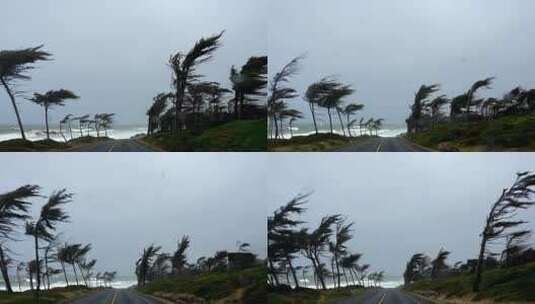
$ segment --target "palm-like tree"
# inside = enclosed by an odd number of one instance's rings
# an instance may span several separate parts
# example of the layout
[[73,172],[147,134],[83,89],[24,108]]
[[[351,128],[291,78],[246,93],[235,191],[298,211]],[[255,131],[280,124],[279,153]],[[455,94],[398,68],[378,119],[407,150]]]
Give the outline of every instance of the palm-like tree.
[[299,70],[299,63],[305,56],[298,56],[285,65],[280,71],[276,73],[270,82],[269,89],[269,95],[267,101],[268,115],[271,119],[272,123],[271,125],[275,127],[275,139],[279,138],[278,118],[279,112],[287,108],[284,101],[294,98],[298,96],[295,89],[287,86],[291,77],[295,75]]
[[364,108],[364,104],[347,104],[343,110],[343,112],[346,116],[346,124],[349,136],[352,136],[351,131],[352,126],[356,123],[356,120],[351,120],[350,122],[350,117],[356,113],[356,112],[360,111]]
[[138,280],[138,286],[143,287],[147,281],[149,272],[149,270],[151,267],[153,260],[158,254],[162,247],[158,246],[151,245],[144,249],[142,255],[136,263],[136,273]]
[[450,254],[450,252],[443,249],[440,249],[439,253],[438,253],[436,258],[432,261],[431,262],[432,269],[431,270],[431,278],[434,279],[438,277],[443,270],[447,268],[446,261],[446,260]]
[[26,185],[6,193],[0,194],[0,270],[8,292],[13,292],[9,277],[7,257],[5,252],[7,248],[4,248],[4,243],[9,240],[13,240],[16,228],[20,222],[28,219],[29,217],[28,213],[31,202],[27,200],[38,195],[39,187],[35,185]]
[[492,83],[494,79],[494,77],[490,77],[480,80],[476,81],[471,87],[466,94],[467,97],[466,102],[467,102],[465,111],[466,119],[468,120],[471,107],[475,100],[475,95],[478,90],[482,88],[489,88]]
[[[329,119],[330,133],[333,134],[332,110],[337,110],[341,105],[342,99],[350,95],[354,92],[350,85],[345,85],[341,83],[334,79],[325,79],[329,87],[326,91],[320,92],[323,96],[319,100],[318,105],[323,108],[326,108]],[[342,118],[339,115],[340,123]],[[343,124],[341,124],[342,130],[343,128]],[[340,114],[339,112],[336,113]]]
[[153,98],[153,103],[147,111],[146,115],[148,116],[148,130],[147,132],[149,135],[153,133],[154,129],[159,128],[160,121],[160,117],[163,113],[167,107],[167,103],[168,99],[172,97],[172,93],[160,93]]
[[432,121],[433,121],[433,128],[441,117],[441,108],[448,103],[449,103],[449,101],[446,96],[447,95],[441,95],[437,97],[436,97],[426,105],[426,106],[430,108]]
[[169,58],[169,65],[173,73],[173,83],[175,90],[174,107],[175,105],[175,124],[174,129],[176,133],[182,133],[182,121],[181,117],[185,98],[185,91],[190,84],[202,77],[203,76],[196,73],[196,69],[199,65],[208,61],[212,58],[213,54],[221,45],[221,41],[220,40],[224,32],[223,30],[221,33],[205,38],[201,38],[187,54],[185,54],[178,52]]
[[244,104],[248,96],[254,97],[257,96],[266,96],[265,90],[267,83],[267,65],[268,61],[267,56],[261,56],[259,57],[250,57],[245,65],[243,65],[239,71],[234,67],[231,68],[230,79],[235,94],[234,99],[234,114],[236,118],[241,119],[242,113],[244,109]]
[[341,287],[340,282],[340,257],[346,254],[347,246],[347,242],[352,239],[351,230],[353,223],[345,224],[343,218],[336,223],[336,229],[334,234],[335,238],[334,242],[331,242],[329,248],[333,256],[334,263],[336,267],[337,285],[339,289]]
[[186,252],[190,245],[190,240],[188,236],[184,235],[178,242],[177,246],[177,250],[176,250],[171,258],[172,268],[174,274],[179,274],[183,269],[187,262]]
[[49,127],[48,116],[48,111],[51,107],[56,106],[64,106],[64,102],[69,99],[78,99],[79,97],[72,92],[64,89],[58,90],[50,90],[43,94],[38,93],[34,93],[33,97],[27,99],[34,103],[43,107],[44,109],[46,129],[47,139],[50,139]]
[[60,132],[66,143],[68,141],[63,133],[63,126],[66,124],[69,131],[70,138],[72,141],[73,137],[72,134],[71,121],[73,116],[72,114],[68,114],[61,120],[59,124]]
[[69,283],[66,270],[65,264],[68,264],[69,262],[70,257],[72,248],[71,247],[68,243],[64,243],[64,244],[57,247],[56,252],[55,258],[60,264],[62,268],[62,270],[64,274],[64,278],[67,285],[68,287]]
[[34,68],[33,64],[39,61],[49,60],[51,55],[48,53],[41,50],[43,46],[42,45],[36,47],[18,50],[6,50],[0,51],[0,82],[9,96],[14,110],[21,135],[23,139],[26,139],[23,126],[16,102],[15,97],[16,93],[13,88],[14,84],[17,80],[27,80],[32,79],[27,74],[28,71]]
[[[63,205],[64,205],[72,201],[73,194],[66,191],[66,188],[52,193],[46,204],[42,206],[39,216],[34,221],[26,223],[26,234],[31,236],[34,238],[35,252],[35,260],[37,265],[40,265],[39,252],[39,240],[46,240],[44,241],[52,240],[54,237],[53,233],[56,229],[56,225],[59,223],[66,222],[69,218],[63,209]],[[39,298],[40,284],[40,267],[37,267],[36,278],[36,297]]]
[[409,133],[416,133],[420,131],[421,127],[421,119],[423,115],[423,111],[424,107],[426,101],[431,95],[439,90],[439,84],[433,84],[431,85],[422,85],[419,89],[415,95],[414,102],[411,108],[411,114],[407,120],[406,119],[407,125],[407,129]]

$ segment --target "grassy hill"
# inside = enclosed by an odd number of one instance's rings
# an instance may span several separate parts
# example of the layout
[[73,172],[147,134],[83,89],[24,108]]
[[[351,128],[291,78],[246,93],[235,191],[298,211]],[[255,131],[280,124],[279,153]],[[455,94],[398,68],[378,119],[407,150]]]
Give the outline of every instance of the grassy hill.
[[271,290],[268,294],[268,303],[273,304],[327,304],[336,302],[338,300],[347,298],[358,294],[359,293],[364,291],[364,289],[356,289],[352,287],[349,288],[321,290],[302,288],[298,290]]
[[367,136],[353,137],[348,137],[336,134],[321,133],[319,134],[313,134],[305,136],[295,136],[290,139],[285,139],[269,140],[269,144],[268,147],[269,151],[280,152],[304,152],[327,151],[346,146],[352,142],[355,142],[367,138]]
[[266,284],[267,270],[263,265],[256,267],[240,271],[228,272],[216,272],[184,277],[172,277],[153,282],[148,286],[139,290],[143,293],[166,299],[172,299],[181,294],[186,294],[195,296],[211,302],[218,301],[218,303],[266,303]]
[[455,148],[461,151],[535,151],[535,113],[524,115],[503,117],[493,120],[488,121],[486,120],[474,122],[453,122],[442,124],[430,130],[414,135],[410,135],[409,138],[420,145],[434,149],[440,150],[442,146],[447,146]]
[[528,264],[504,269],[495,269],[484,272],[480,293],[474,295],[471,291],[474,275],[470,274],[464,274],[452,277],[435,280],[424,280],[414,283],[408,290],[414,292],[425,294],[440,296],[447,298],[469,298],[475,301],[484,299],[499,302],[516,302],[525,303],[528,301],[535,301],[535,263]]
[[[42,291],[40,301],[41,304],[64,303],[71,299],[74,299],[82,297],[93,291],[91,289],[81,286],[70,286],[72,287],[55,288],[48,290]],[[36,303],[33,292],[31,291],[27,291],[20,293],[9,294],[4,291],[0,291],[0,304],[32,304]]]
[[51,140],[46,140],[32,141],[20,139],[14,139],[0,142],[0,152],[34,152],[57,151],[67,151],[70,149],[84,145],[94,143],[100,141],[108,140],[111,138],[103,137],[84,136],[84,137],[74,139],[67,142],[68,143]]
[[201,151],[205,152],[214,151],[266,151],[267,147],[267,142],[266,138],[267,126],[266,120],[242,120],[238,121],[233,121],[217,126],[210,128],[199,134],[191,134],[187,133],[180,137],[167,134],[157,134],[145,137],[143,141],[150,145],[152,145],[166,151]]

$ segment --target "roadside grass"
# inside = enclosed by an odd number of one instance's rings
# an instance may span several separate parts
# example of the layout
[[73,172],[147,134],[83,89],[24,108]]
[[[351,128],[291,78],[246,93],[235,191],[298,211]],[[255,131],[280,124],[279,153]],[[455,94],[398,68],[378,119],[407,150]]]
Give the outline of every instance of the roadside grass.
[[101,141],[109,140],[111,138],[105,137],[101,137],[85,136],[80,138],[76,138],[67,142],[68,143],[51,140],[44,140],[32,141],[20,139],[14,139],[0,142],[0,152],[34,152],[57,151],[67,151],[78,146],[89,144]]
[[273,304],[327,304],[336,302],[336,301],[359,295],[366,290],[362,288],[347,287],[347,288],[323,290],[310,289],[306,288],[301,288],[298,290],[280,290],[282,289],[270,290],[268,293],[268,303]]
[[267,147],[266,140],[267,124],[265,120],[241,120],[239,121],[233,121],[217,126],[209,128],[200,134],[195,134],[185,130],[181,137],[163,133],[147,136],[141,139],[145,143],[166,151],[181,151],[188,152],[195,151],[199,152],[222,151],[250,152],[253,151],[266,151]]
[[535,301],[535,293],[533,288],[535,285],[535,262],[523,265],[509,268],[488,270],[483,273],[482,279],[481,291],[475,295],[471,290],[474,278],[474,274],[463,274],[443,279],[418,281],[408,288],[408,291],[420,293],[424,294],[429,293],[448,298],[462,298],[467,297],[471,298],[475,301],[484,300],[492,300],[498,302],[518,302]]
[[[71,286],[69,287],[55,288],[48,290],[42,290],[39,304],[40,303],[42,304],[63,303],[70,300],[82,297],[88,294],[94,290],[83,286]],[[22,293],[17,292],[13,294],[9,294],[4,291],[0,291],[0,304],[32,304],[36,303],[33,292],[29,291],[21,292]]]
[[158,297],[165,293],[174,294],[191,294],[209,301],[213,301],[235,296],[238,294],[240,303],[266,303],[266,297],[267,293],[266,286],[267,269],[263,265],[239,271],[221,272],[215,272],[183,277],[174,277],[158,280],[143,288],[139,289],[140,292]]
[[275,152],[302,152],[325,151],[333,150],[337,148],[341,148],[353,142],[355,142],[369,138],[369,136],[349,137],[336,134],[322,133],[318,134],[313,134],[305,136],[295,136],[290,139],[286,139],[268,140],[268,150]]
[[455,147],[461,151],[535,151],[535,113],[523,115],[502,117],[494,120],[485,120],[474,122],[451,122],[442,124],[436,127],[431,130],[408,136],[409,139],[423,146],[435,149],[439,149],[441,144],[446,144],[450,146]]

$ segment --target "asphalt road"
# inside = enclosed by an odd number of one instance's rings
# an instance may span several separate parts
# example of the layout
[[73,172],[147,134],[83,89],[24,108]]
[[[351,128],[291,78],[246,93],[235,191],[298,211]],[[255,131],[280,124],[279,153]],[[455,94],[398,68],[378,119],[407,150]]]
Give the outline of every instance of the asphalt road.
[[336,304],[431,304],[428,302],[423,300],[417,299],[415,297],[408,295],[397,289],[390,288],[392,289],[381,289],[371,290],[367,292],[362,295],[351,298],[346,299],[336,302]]
[[160,304],[160,303],[141,296],[135,292],[131,290],[125,289],[109,289],[94,293],[87,297],[76,301],[72,302],[72,304]]
[[132,139],[122,139],[120,140],[112,140],[100,142],[84,146],[77,149],[71,150],[77,152],[157,152],[157,150],[149,146]]
[[335,152],[426,152],[426,151],[410,143],[405,139],[401,137],[371,137],[364,140],[360,141],[354,143],[339,149]]

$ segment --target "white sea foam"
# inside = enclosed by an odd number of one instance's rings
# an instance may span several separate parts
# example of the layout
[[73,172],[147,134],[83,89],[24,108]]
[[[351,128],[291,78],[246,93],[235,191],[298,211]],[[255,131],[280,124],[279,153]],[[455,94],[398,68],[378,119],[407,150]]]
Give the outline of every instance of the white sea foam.
[[[127,139],[139,134],[146,134],[147,128],[144,126],[137,125],[139,126],[115,126],[107,132],[108,137],[116,139]],[[0,126],[0,141],[21,138],[21,136],[18,127],[10,126]],[[34,126],[29,126],[25,128],[26,138],[31,141],[41,140],[46,138],[46,133],[43,128]],[[59,128],[54,127],[50,129],[51,139],[58,141],[65,141],[59,130]],[[72,134],[73,138],[81,137],[80,129],[76,128],[72,128]],[[97,134],[95,130],[91,129],[92,130],[83,129],[82,132],[86,137],[88,133],[92,136],[96,136]],[[63,129],[63,135],[69,140],[71,137],[70,131]],[[101,131],[99,136],[104,136],[106,132]]]
[[[111,287],[118,289],[124,289],[132,287],[137,285],[137,281],[133,278],[129,277],[121,277],[111,283]],[[21,282],[20,289],[18,284],[13,275],[11,283],[13,290],[17,292],[30,290],[29,280],[25,278],[24,282]],[[64,280],[52,280],[50,284],[51,288],[65,287],[67,286]],[[102,282],[98,283],[93,277],[92,279],[88,281],[88,286],[93,287],[102,286],[103,284]],[[6,290],[5,286],[2,281],[0,284],[0,290]],[[72,284],[75,283],[75,278],[69,278],[70,285],[74,285]],[[78,283],[83,284],[83,281]],[[34,280],[34,286],[36,284]],[[40,287],[43,288],[43,286]]]

